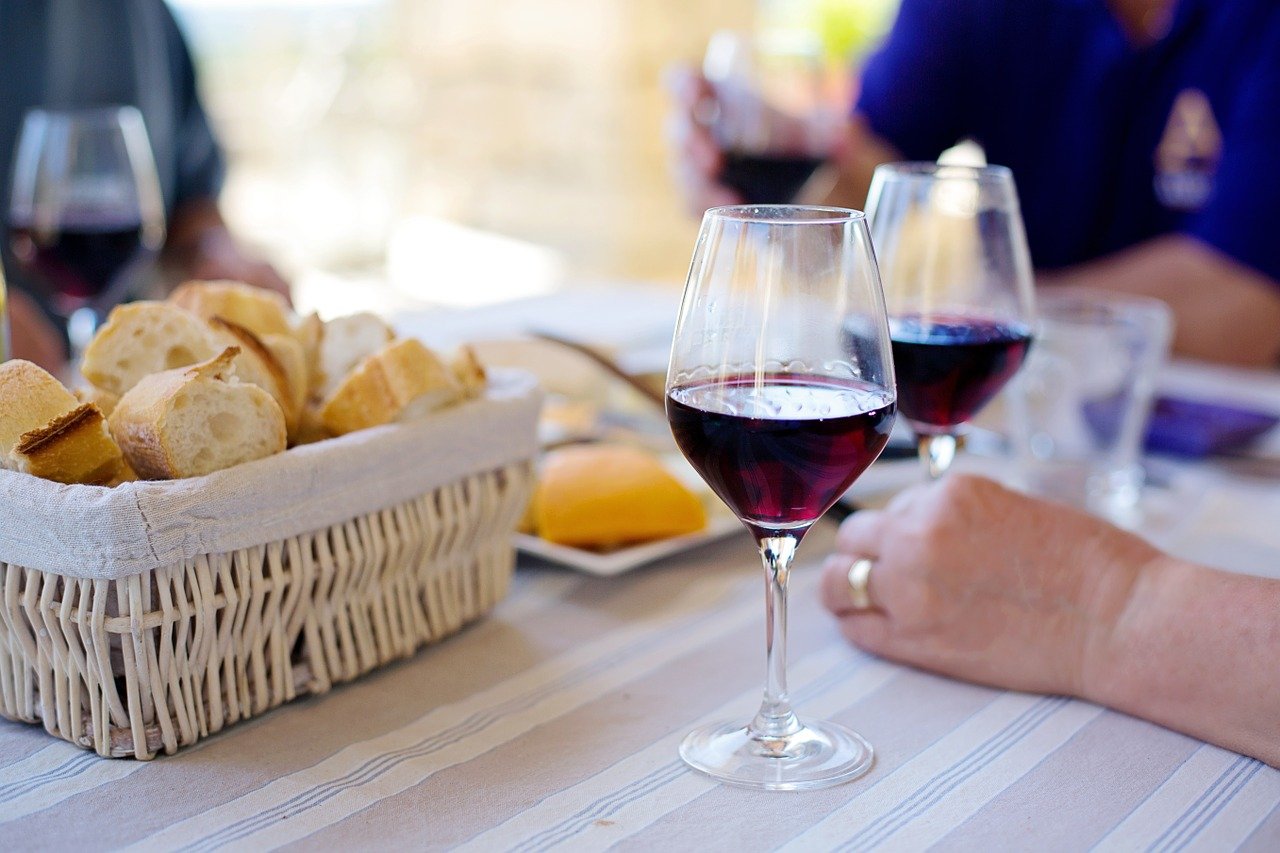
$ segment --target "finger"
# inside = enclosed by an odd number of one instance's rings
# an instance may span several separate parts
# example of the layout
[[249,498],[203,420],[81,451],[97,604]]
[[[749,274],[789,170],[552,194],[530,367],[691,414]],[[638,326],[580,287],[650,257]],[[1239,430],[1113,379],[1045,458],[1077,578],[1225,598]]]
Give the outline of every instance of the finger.
[[852,644],[865,651],[878,655],[892,656],[894,646],[891,622],[885,614],[874,611],[859,611],[839,618],[839,630]]
[[881,546],[889,518],[884,511],[872,510],[860,510],[841,523],[836,540],[837,550],[846,554],[876,559],[881,553]]
[[[838,617],[860,613],[873,612],[863,608],[855,607],[848,576],[851,567],[855,560],[859,559],[838,552],[827,557],[823,564],[820,588],[820,595],[824,607]],[[872,597],[872,607],[876,600]],[[870,598],[870,588],[867,594]]]

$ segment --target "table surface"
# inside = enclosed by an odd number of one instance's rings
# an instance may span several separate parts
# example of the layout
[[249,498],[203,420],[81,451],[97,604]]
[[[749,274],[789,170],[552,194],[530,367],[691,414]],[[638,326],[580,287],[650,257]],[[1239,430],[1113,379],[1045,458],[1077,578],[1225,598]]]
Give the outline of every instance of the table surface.
[[[847,646],[817,601],[817,565],[830,548],[835,526],[823,522],[804,543],[793,578],[790,677],[799,712],[850,724],[875,744],[877,764],[862,780],[824,791],[774,794],[724,787],[683,767],[675,752],[680,737],[700,720],[749,717],[758,702],[763,671],[762,595],[757,558],[745,533],[610,580],[522,562],[510,595],[490,617],[438,646],[321,697],[303,700],[236,726],[175,756],[144,762],[104,759],[51,739],[38,728],[0,720],[0,848],[272,848],[657,849],[992,849],[1277,849],[1280,845],[1280,770],[1133,718],[1079,701],[981,688],[880,661]],[[1280,575],[1280,490],[1275,483],[1203,466],[1166,466],[1145,533],[1166,549],[1233,570]],[[1177,389],[1280,408],[1280,377],[1183,366],[1166,377]]]

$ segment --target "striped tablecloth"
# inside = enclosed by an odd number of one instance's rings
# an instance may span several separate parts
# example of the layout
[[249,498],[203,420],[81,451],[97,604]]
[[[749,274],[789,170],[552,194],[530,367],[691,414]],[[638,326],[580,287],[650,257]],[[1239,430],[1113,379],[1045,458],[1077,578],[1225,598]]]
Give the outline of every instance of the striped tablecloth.
[[823,523],[806,541],[793,595],[791,681],[800,711],[851,724],[876,745],[877,765],[864,779],[826,791],[774,794],[723,787],[685,768],[676,756],[677,741],[696,722],[715,717],[747,718],[758,701],[762,671],[762,594],[753,550],[745,534],[616,579],[594,579],[551,568],[522,568],[511,595],[492,617],[439,646],[320,698],[305,700],[237,726],[183,753],[148,763],[104,759],[50,739],[38,728],[0,721],[0,849],[405,849],[532,850],[571,849],[705,850],[950,849],[1280,849],[1280,770],[1088,703],[979,688],[876,660],[845,645],[816,599],[817,562],[829,549],[834,527]]

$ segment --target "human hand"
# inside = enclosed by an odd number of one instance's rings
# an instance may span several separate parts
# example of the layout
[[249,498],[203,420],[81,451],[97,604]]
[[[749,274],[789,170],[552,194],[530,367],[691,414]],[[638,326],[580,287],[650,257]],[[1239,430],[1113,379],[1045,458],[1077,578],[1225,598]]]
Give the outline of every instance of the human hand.
[[[934,484],[913,488],[897,496],[884,511],[860,511],[842,523],[835,553],[824,562],[823,603],[838,617],[842,633],[856,645],[874,654],[967,680],[1026,691],[1088,696],[1094,676],[1105,665],[1109,640],[1142,569],[1162,555],[1139,538],[1076,510],[1022,496],[984,478],[953,474]],[[859,556],[874,559],[868,586],[872,610],[853,610],[846,572]]]
[[718,178],[724,165],[722,152],[711,132],[711,117],[716,109],[716,96],[709,82],[694,69],[682,66],[669,69],[665,76],[666,86],[673,102],[673,109],[668,117],[666,131],[672,171],[683,199],[690,212],[699,217],[709,207],[743,203],[742,195],[720,183]]
[[20,358],[33,362],[53,374],[60,375],[67,357],[62,335],[27,294],[11,289],[8,294],[8,309],[11,339],[11,354],[13,358]]

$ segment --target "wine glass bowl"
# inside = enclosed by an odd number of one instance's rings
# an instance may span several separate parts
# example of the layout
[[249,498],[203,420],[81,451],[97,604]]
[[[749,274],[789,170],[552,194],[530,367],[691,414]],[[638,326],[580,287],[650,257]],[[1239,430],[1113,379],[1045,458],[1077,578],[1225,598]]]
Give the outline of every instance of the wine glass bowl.
[[1032,269],[1012,174],[1004,167],[901,163],[877,167],[868,196],[868,210],[887,301],[901,413],[915,431],[929,475],[935,479],[949,467],[966,424],[1003,388],[1022,363],[1031,344],[1034,309]]
[[63,110],[34,109],[25,115],[17,146],[7,220],[9,241],[14,257],[25,270],[42,283],[53,308],[67,320],[74,351],[82,348],[101,314],[127,295],[142,268],[162,246],[165,232],[163,200],[142,114],[132,106]]
[[703,75],[717,94],[709,126],[724,156],[719,181],[737,191],[748,205],[791,201],[832,151],[840,123],[840,115],[827,96],[823,57],[817,39],[796,33],[753,35],[731,31],[718,31],[709,40],[703,62]]
[[[695,769],[732,784],[769,789],[820,788],[859,776],[870,767],[873,751],[859,735],[833,723],[801,723],[790,706],[785,679],[786,589],[794,551],[809,528],[875,459],[887,442],[895,414],[894,380],[884,303],[863,214],[838,208],[779,206],[714,207],[705,214],[677,323],[667,381],[667,415],[678,447],[711,488],[743,522],[759,544],[767,582],[766,685],[762,707],[750,724],[721,723],[695,730],[683,742],[680,755]],[[850,346],[849,329],[858,329],[857,346]]]

